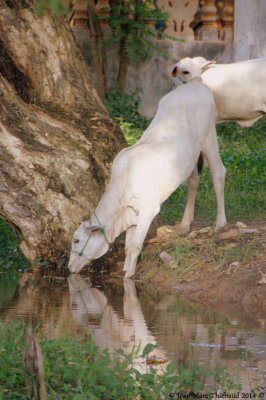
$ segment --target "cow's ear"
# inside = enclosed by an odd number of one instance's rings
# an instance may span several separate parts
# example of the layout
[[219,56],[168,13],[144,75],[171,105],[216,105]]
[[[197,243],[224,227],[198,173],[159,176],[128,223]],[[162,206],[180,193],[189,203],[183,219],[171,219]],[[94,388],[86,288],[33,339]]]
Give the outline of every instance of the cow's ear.
[[177,75],[177,65],[175,65],[171,67],[170,72],[170,73],[172,77],[176,77]]
[[216,64],[216,61],[212,60],[214,61],[207,61],[203,66],[202,64],[201,71],[201,72],[205,71],[209,66]]
[[85,222],[84,221],[84,226],[88,232],[93,233],[100,231],[103,227],[102,226],[92,225],[91,225],[89,221]]

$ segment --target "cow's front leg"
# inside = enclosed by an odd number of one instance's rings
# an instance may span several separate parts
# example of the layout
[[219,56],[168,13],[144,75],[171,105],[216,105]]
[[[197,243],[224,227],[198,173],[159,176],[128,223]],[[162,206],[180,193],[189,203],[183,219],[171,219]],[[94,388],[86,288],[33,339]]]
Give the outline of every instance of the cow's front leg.
[[143,244],[151,223],[153,219],[158,213],[160,209],[159,207],[152,207],[151,205],[151,209],[154,208],[152,214],[151,211],[146,209],[140,212],[137,226],[133,228],[135,229],[127,236],[126,251],[127,253],[124,268],[126,272],[124,279],[129,278],[135,274],[136,266],[139,255],[142,249]]
[[126,234],[125,245],[125,260],[124,264],[123,271],[127,271],[130,265],[130,261],[131,257],[130,254],[130,250],[129,250],[135,234],[136,226],[132,226],[127,230]]

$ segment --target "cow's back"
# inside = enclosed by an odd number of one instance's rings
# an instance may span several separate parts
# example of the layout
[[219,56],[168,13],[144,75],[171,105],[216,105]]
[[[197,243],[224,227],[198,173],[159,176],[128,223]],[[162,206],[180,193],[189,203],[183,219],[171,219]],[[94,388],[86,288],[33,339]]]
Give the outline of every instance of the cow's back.
[[237,120],[241,125],[241,121],[253,121],[260,117],[266,102],[266,58],[262,58],[229,64],[218,64],[211,67],[202,73],[202,80],[212,91],[218,111],[218,121]]
[[121,151],[113,162],[112,181],[121,186],[127,188],[126,194],[129,198],[134,196],[145,198],[145,202],[155,200],[160,202],[164,201],[177,186],[187,179],[196,163],[204,141],[209,133],[211,127],[215,130],[216,112],[215,103],[211,91],[199,81],[192,82],[169,93],[161,99],[155,117],[138,142],[134,145]]

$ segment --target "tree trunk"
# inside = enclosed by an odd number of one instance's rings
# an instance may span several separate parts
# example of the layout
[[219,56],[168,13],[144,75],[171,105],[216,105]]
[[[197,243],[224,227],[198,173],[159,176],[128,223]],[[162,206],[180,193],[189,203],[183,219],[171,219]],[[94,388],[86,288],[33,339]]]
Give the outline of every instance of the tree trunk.
[[12,225],[19,234],[22,250],[29,260],[33,261],[36,257],[54,262],[68,254],[73,231],[82,220],[88,217],[96,206],[103,192],[110,173],[110,166],[115,155],[125,144],[121,131],[109,116],[94,87],[87,67],[70,29],[63,18],[48,15],[42,16],[34,14],[30,0],[1,0],[0,7],[0,216]]
[[117,80],[119,89],[122,90],[123,90],[125,86],[128,68],[129,63],[129,59],[126,50],[126,37],[124,36],[120,39],[119,56],[119,68]]
[[96,73],[99,93],[101,99],[104,99],[107,93],[107,81],[106,83],[107,78],[105,75],[106,72],[104,67],[106,62],[106,57],[105,52],[102,51],[102,60],[99,53],[99,46],[101,45],[102,37],[102,33],[99,25],[95,19],[95,5],[94,0],[88,0],[88,11],[90,27],[91,40],[91,44],[93,64]]

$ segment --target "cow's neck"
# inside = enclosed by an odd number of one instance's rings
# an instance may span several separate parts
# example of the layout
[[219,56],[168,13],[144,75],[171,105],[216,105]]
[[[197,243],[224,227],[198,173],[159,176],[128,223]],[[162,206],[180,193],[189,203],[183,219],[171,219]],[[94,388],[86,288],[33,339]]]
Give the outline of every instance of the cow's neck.
[[123,210],[122,212],[123,207],[119,207],[119,203],[114,195],[111,196],[105,193],[95,211],[96,215],[92,216],[91,221],[93,225],[99,225],[103,226],[105,233],[109,243],[113,243],[116,238],[123,230],[122,216]]

